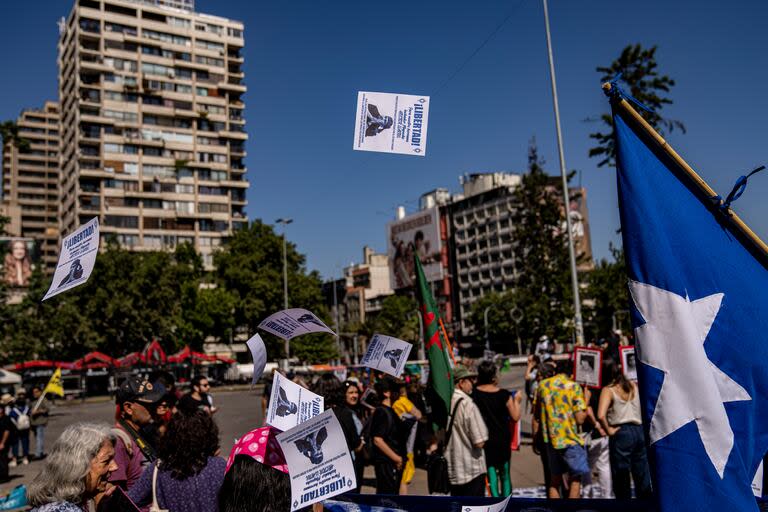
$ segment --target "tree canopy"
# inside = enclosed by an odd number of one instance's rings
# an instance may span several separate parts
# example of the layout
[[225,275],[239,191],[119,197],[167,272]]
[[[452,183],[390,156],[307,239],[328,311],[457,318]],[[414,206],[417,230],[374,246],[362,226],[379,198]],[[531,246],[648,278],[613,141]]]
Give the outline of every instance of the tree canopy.
[[[179,245],[174,252],[129,252],[107,238],[105,248],[99,255],[92,275],[86,284],[40,303],[51,281],[39,269],[33,273],[28,295],[20,304],[0,306],[0,318],[4,319],[0,332],[0,355],[7,360],[18,361],[35,357],[74,360],[95,349],[116,356],[143,349],[147,342],[157,338],[169,352],[187,344],[199,351],[208,337],[227,342],[238,327],[252,335],[263,318],[283,308],[282,285],[282,239],[268,226],[257,220],[244,229],[235,232],[227,244],[214,255],[214,271],[205,273],[201,258],[190,244]],[[327,319],[320,291],[320,278],[316,272],[306,272],[304,258],[292,244],[288,244],[288,272],[290,307],[304,307]],[[326,334],[293,339],[291,354],[306,362],[325,362],[335,356],[334,339]],[[282,341],[265,334],[270,359],[283,356]]]
[[[601,82],[610,81],[621,73],[621,79],[628,88],[628,92],[643,105],[650,108],[653,112],[638,108],[639,112],[651,126],[662,134],[678,129],[684,133],[686,128],[682,122],[663,118],[659,113],[665,105],[670,105],[674,102],[664,94],[669,93],[675,82],[671,77],[659,73],[656,58],[657,45],[645,49],[638,43],[624,48],[618,58],[606,67],[597,67]],[[598,144],[589,150],[589,156],[601,158],[597,166],[615,166],[615,150],[613,138],[613,121],[610,113],[603,113],[598,120],[609,130],[595,132],[589,135]]]

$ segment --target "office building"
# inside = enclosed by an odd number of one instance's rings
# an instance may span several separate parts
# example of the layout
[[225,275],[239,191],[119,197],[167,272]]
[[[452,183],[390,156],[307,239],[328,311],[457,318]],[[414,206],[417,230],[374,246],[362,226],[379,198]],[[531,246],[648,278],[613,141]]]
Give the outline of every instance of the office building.
[[244,163],[246,134],[244,117],[243,26],[241,22],[193,12],[194,3],[186,1],[78,0],[67,19],[61,22],[59,46],[59,90],[61,109],[61,198],[60,225],[62,237],[94,217],[99,217],[103,237],[113,236],[121,245],[132,250],[169,250],[188,241],[202,254],[206,268],[212,265],[212,253],[233,231],[247,224],[245,209],[248,184]]
[[[515,286],[519,270],[514,248],[525,241],[515,238],[514,214],[517,208],[514,191],[521,183],[521,175],[505,172],[467,174],[460,177],[461,193],[451,195],[446,189],[440,188],[422,195],[420,199],[420,210],[407,216],[400,210],[397,219],[387,227],[393,289],[406,289],[413,286],[413,270],[409,266],[414,252],[419,254],[428,281],[437,300],[450,335],[462,340],[476,338],[468,320],[473,305],[487,294],[505,292]],[[572,187],[570,191],[571,203],[568,209],[573,225],[577,253],[580,257],[579,271],[587,271],[592,268],[592,258],[585,188]],[[553,178],[550,187],[559,192],[559,178]],[[472,345],[461,343],[465,349]]]
[[3,149],[2,182],[2,201],[11,219],[18,218],[18,226],[12,225],[6,228],[8,232],[18,236],[38,240],[42,263],[49,272],[55,268],[58,256],[59,156],[59,108],[57,103],[48,100],[42,108],[24,110],[16,121],[19,138],[24,140],[28,147],[19,147],[7,141]]

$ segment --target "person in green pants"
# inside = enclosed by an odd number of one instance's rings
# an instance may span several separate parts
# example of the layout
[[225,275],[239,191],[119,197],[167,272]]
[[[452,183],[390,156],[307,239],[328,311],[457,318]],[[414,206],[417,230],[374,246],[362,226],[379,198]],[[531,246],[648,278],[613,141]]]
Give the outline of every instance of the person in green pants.
[[518,391],[513,395],[509,391],[498,386],[498,377],[497,368],[493,361],[486,360],[481,362],[478,368],[477,384],[474,389],[472,397],[480,412],[491,434],[484,447],[488,479],[491,495],[495,497],[509,496],[512,492],[512,486],[510,474],[511,440],[510,421],[520,421],[522,393]]

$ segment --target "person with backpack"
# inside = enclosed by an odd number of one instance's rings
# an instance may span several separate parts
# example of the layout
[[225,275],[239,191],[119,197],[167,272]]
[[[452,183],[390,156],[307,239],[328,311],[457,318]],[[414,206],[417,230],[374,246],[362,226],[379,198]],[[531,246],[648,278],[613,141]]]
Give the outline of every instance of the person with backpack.
[[30,408],[27,402],[26,391],[22,388],[17,392],[17,396],[15,402],[10,407],[8,416],[15,428],[15,435],[11,445],[13,456],[8,467],[16,467],[21,456],[21,462],[24,466],[29,464],[29,447],[31,423],[30,412]]
[[477,373],[462,365],[457,365],[454,370],[455,387],[451,402],[451,407],[447,432],[445,457],[447,461],[451,496],[485,496],[486,462],[483,448],[489,437],[489,432],[478,407],[472,399],[473,380],[477,377]]
[[380,404],[376,408],[370,421],[370,436],[373,448],[372,455],[376,478],[376,494],[398,494],[404,460],[404,450],[399,438],[399,419],[392,408],[392,395],[397,389],[394,380],[387,376],[375,383],[374,388],[380,400]]

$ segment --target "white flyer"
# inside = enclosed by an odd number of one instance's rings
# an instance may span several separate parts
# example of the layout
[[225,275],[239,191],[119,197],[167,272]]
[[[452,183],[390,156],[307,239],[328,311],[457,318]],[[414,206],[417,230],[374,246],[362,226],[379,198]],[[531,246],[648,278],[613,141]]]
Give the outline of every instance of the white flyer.
[[266,366],[267,358],[267,353],[265,345],[259,334],[257,333],[248,340],[246,344],[250,351],[253,359],[253,366],[252,385],[256,383],[261,377]]
[[278,372],[275,372],[269,406],[267,412],[266,424],[274,427],[282,431],[286,431],[322,413],[324,409],[324,398],[293,382]]
[[406,362],[412,348],[411,344],[393,337],[380,334],[374,334],[369,343],[367,352],[359,364],[382,371],[395,377],[399,377],[402,373]]
[[277,435],[277,440],[283,452],[288,467],[291,484],[291,512],[348,491],[356,487],[356,478],[353,464],[340,423],[331,409],[288,431]]
[[293,308],[280,311],[269,316],[259,324],[259,328],[277,336],[285,340],[289,340],[296,336],[314,332],[325,332],[335,336],[336,334],[321,320],[311,312],[305,309],[297,308]]
[[362,91],[358,93],[353,150],[357,150],[425,156],[429,106],[429,96],[422,96]]
[[763,475],[764,469],[762,461],[759,465],[751,485],[753,493],[756,497],[762,497],[763,489]]
[[498,503],[493,505],[469,506],[461,506],[461,512],[503,512],[505,511],[510,500],[512,496],[510,496]]
[[63,239],[58,262],[50,288],[43,298],[43,301],[65,291],[85,283],[88,279],[94,267],[99,247],[100,236],[98,218],[94,218]]

